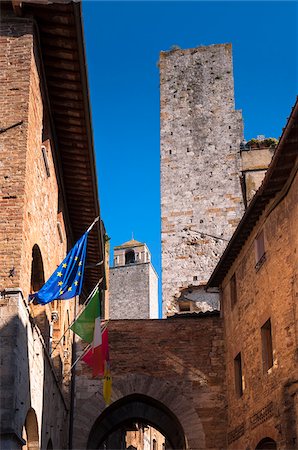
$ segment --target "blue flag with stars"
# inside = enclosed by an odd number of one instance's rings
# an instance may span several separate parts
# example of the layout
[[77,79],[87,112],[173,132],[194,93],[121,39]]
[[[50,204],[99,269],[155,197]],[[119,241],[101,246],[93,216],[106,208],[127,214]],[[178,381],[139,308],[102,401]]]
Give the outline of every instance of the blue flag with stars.
[[86,254],[87,240],[89,231],[87,231],[76,243],[72,250],[67,255],[63,261],[39,291],[30,295],[31,299],[40,304],[46,304],[57,299],[67,300],[81,293],[82,288]]

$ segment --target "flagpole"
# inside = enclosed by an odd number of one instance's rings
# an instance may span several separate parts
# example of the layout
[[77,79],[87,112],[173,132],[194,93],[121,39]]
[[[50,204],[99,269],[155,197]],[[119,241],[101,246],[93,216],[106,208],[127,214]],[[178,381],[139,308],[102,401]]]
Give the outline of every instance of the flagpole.
[[86,231],[87,232],[91,231],[91,230],[95,224],[96,223],[99,221],[99,217],[100,216],[96,217],[92,223]]
[[64,375],[64,377],[69,374],[72,370],[73,368],[82,357],[85,356],[85,355],[89,350],[91,346],[91,344],[89,344],[85,349],[83,353],[77,358],[70,368],[71,369],[67,372],[68,373]]
[[92,291],[89,295],[78,314],[76,316],[68,327],[63,334],[52,350],[50,354],[50,356],[52,355],[54,351],[55,351],[66,334],[77,319],[78,317],[83,311],[86,307],[89,302],[89,301],[96,291],[96,289],[98,289],[100,283],[102,282],[103,278],[101,278]]

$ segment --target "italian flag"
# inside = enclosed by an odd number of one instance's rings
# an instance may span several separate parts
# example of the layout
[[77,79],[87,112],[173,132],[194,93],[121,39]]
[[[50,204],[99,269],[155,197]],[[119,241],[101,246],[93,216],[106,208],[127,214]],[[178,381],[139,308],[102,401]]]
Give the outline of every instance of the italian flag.
[[97,289],[84,309],[77,319],[70,328],[85,341],[91,344],[91,348],[83,355],[82,360],[90,366],[93,370],[93,376],[95,377],[104,374],[104,363],[108,356],[108,332],[105,324],[103,328],[101,327],[100,308],[100,297],[98,289]]
[[82,358],[83,361],[90,366],[93,370],[93,377],[104,375],[105,362],[108,358],[108,330],[106,326],[102,332],[100,318],[95,319],[94,336],[93,341],[91,347],[85,354]]

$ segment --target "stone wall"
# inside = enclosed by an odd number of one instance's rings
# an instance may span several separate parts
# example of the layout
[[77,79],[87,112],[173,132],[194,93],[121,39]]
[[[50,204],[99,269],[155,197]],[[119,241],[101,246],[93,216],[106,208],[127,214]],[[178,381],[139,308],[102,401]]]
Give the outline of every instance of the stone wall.
[[227,44],[184,50],[177,50],[160,53],[160,72],[161,144],[161,200],[162,222],[162,278],[164,314],[171,314],[177,311],[177,301],[181,290],[193,285],[198,286],[206,283],[235,228],[243,212],[243,206],[240,179],[240,143],[243,137],[241,112],[234,109],[234,91],[232,69],[231,45]]
[[[0,167],[1,210],[0,225],[0,265],[1,315],[1,352],[6,362],[1,361],[1,369],[5,366],[5,375],[1,382],[1,405],[5,427],[0,427],[9,449],[18,448],[26,415],[29,408],[33,408],[37,418],[40,444],[46,447],[49,437],[57,448],[65,448],[67,441],[66,405],[62,393],[62,373],[68,371],[71,359],[71,335],[67,333],[64,345],[59,346],[51,361],[49,357],[50,344],[51,314],[55,309],[60,315],[54,326],[53,342],[57,341],[73,316],[74,302],[57,302],[45,307],[28,305],[28,295],[32,289],[31,284],[32,251],[35,244],[40,251],[45,281],[50,276],[65,255],[69,243],[65,228],[63,204],[58,201],[59,191],[53,154],[51,129],[48,120],[40,68],[37,43],[34,36],[34,28],[32,20],[2,16],[0,34],[1,43],[0,74],[0,120],[2,128],[14,126],[0,135],[1,162]],[[42,152],[42,143],[46,150],[49,174],[46,169]],[[62,240],[57,228],[57,219],[61,222]],[[68,385],[64,384],[63,388],[68,393]],[[9,410],[18,411],[10,416]],[[54,364],[58,369],[55,375]]]
[[[2,450],[10,450],[22,448],[21,439],[24,434],[24,427],[28,411],[33,410],[37,418],[38,434],[38,447],[33,448],[45,448],[50,439],[56,449],[66,449],[68,444],[68,410],[69,406],[66,401],[52,361],[48,354],[47,347],[39,330],[30,316],[27,306],[20,291],[5,291],[0,300],[1,316],[0,324],[1,328],[1,432],[0,441]],[[28,449],[32,444],[30,434],[28,432]]]
[[145,319],[158,317],[158,295],[157,276],[150,262],[146,263],[138,263],[110,268],[109,279],[109,317],[112,319]]
[[241,151],[241,168],[245,190],[244,195],[246,203],[249,204],[249,203],[262,183],[263,180],[272,158],[274,153],[274,148],[261,148],[259,149],[253,149],[245,150]]
[[[226,448],[226,408],[224,375],[225,371],[222,319],[213,313],[213,315],[200,315],[195,318],[182,318],[163,320],[121,320],[109,322],[109,328],[111,371],[113,387],[111,409],[119,400],[123,400],[131,395],[144,395],[164,405],[177,419],[181,425],[186,438],[187,448],[194,449],[218,449]],[[102,413],[108,418],[102,395],[102,380],[92,378],[92,370],[83,362],[79,362],[76,367],[76,378],[74,422],[74,449],[86,449],[89,434],[92,426]],[[85,345],[79,340],[78,345],[78,355],[82,352]],[[150,425],[160,428],[159,417],[155,416],[156,422]]]
[[[249,448],[254,449],[261,439],[269,437],[277,441],[277,448],[281,450],[291,450],[297,448],[298,426],[297,340],[298,331],[297,318],[297,299],[298,235],[297,231],[298,215],[298,179],[297,174],[286,196],[281,195],[268,205],[226,277],[223,284],[223,297],[222,302],[225,327],[225,338],[227,353],[227,378],[228,412],[228,440],[230,449]],[[273,366],[265,371],[263,365],[261,328],[268,319],[271,319],[273,352]],[[235,391],[234,358],[241,351],[244,388],[243,394],[240,398]],[[265,243],[265,257],[260,265],[256,267],[255,246],[255,238],[262,229],[264,233]],[[237,299],[233,307],[231,303],[230,280],[234,273],[236,275]]]

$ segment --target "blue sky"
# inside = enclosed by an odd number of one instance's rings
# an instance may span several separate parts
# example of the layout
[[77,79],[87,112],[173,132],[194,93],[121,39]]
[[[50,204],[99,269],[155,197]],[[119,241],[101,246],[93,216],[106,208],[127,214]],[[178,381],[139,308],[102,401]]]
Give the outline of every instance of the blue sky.
[[297,95],[297,58],[298,48],[297,25],[297,2],[212,2],[120,2],[84,1],[83,5],[84,25],[98,177],[101,211],[111,242],[112,247],[130,239],[133,231],[135,239],[146,242],[152,253],[153,264],[160,276],[160,207],[159,166],[159,74],[157,65],[160,51],[169,49],[173,44],[185,48],[220,43],[233,43],[233,53],[236,108],[243,111],[245,138],[249,139],[259,134],[276,137],[280,135]]

